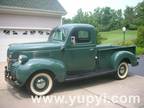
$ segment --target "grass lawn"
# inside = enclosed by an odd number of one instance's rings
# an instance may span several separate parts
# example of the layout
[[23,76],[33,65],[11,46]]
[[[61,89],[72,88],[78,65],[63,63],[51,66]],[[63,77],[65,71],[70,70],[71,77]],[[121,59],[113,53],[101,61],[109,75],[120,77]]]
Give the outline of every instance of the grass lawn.
[[[103,41],[102,39],[102,44],[109,44],[116,45],[120,43],[121,42],[123,42],[123,32],[120,30],[113,30],[115,31],[103,32],[100,33],[101,35],[104,39]],[[125,37],[126,41],[126,42],[136,39],[137,33],[137,31],[135,30],[131,31],[133,30],[127,30],[126,33]],[[137,55],[141,55],[144,54],[144,48],[138,47],[137,47],[136,51]]]
[[[123,41],[123,34],[122,30],[113,30],[115,31],[103,32],[100,33],[101,35],[104,39],[102,42],[102,44],[117,44]],[[127,30],[125,36],[126,42],[128,40],[132,40],[136,39],[137,31],[135,30],[131,31],[133,30]]]

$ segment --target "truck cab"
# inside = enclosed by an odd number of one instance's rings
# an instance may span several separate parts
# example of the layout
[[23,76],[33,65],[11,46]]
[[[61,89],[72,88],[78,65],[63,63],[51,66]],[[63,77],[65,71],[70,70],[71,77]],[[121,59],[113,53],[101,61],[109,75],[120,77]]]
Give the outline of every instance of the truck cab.
[[135,52],[136,47],[134,46],[125,47],[121,46],[113,46],[97,45],[96,40],[96,28],[91,25],[87,24],[64,24],[66,25],[59,26],[53,29],[50,34],[48,41],[44,42],[14,44],[10,44],[7,52],[8,64],[5,69],[5,77],[8,82],[15,84],[19,86],[26,86],[27,88],[32,94],[42,96],[50,93],[54,85],[55,80],[59,82],[69,81],[74,80],[93,77],[99,75],[111,73],[114,73],[114,76],[118,79],[125,79],[128,74],[128,64],[135,66],[138,64]]
[[[71,29],[68,38],[63,50],[64,51],[65,61],[64,61],[66,64],[68,73],[71,74],[77,73],[78,72],[82,72],[91,71],[95,70],[95,66],[96,66],[95,62],[96,50],[96,40],[95,35],[96,37],[95,28],[93,26],[89,25],[77,25],[77,24],[75,25],[65,25],[66,29],[69,26],[72,28]],[[74,26],[72,27],[70,26]]]

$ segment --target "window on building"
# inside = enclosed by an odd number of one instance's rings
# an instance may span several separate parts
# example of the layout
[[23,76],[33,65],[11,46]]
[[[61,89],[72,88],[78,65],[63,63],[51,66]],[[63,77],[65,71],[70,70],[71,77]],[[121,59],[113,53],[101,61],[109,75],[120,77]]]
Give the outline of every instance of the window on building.
[[10,30],[3,30],[3,33],[7,35],[11,34],[10,33]]
[[33,30],[29,32],[31,33],[29,34],[33,35],[37,32],[34,30]]
[[49,35],[51,33],[47,31],[46,34],[47,35]]
[[25,31],[24,30],[23,35],[27,35],[28,33],[29,32]]
[[37,32],[41,35],[43,35],[43,31],[39,31]]
[[13,35],[17,35],[19,34],[15,31],[13,31]]

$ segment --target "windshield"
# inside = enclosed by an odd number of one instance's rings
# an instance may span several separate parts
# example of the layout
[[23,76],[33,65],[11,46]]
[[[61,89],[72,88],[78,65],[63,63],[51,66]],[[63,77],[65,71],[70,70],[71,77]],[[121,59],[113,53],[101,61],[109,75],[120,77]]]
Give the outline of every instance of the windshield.
[[49,37],[49,41],[65,41],[66,39],[67,33],[65,29],[63,28],[56,28],[54,29],[53,29]]

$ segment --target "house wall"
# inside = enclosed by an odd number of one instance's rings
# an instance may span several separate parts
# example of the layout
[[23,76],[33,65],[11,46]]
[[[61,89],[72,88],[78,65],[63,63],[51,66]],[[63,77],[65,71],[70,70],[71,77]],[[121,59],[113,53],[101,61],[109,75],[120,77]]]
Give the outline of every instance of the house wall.
[[[35,36],[39,36],[37,35],[44,36],[48,36],[50,31],[50,29],[51,29],[59,25],[61,25],[61,16],[44,16],[32,15],[34,16],[28,15],[20,15],[8,14],[4,14],[0,13],[0,36],[25,36],[27,35],[32,36],[30,35]],[[34,31],[34,33],[30,33],[32,32]],[[28,32],[25,34],[23,33]],[[5,29],[5,33],[4,31]],[[35,28],[37,29],[34,29]]]
[[26,15],[16,15],[4,14],[0,14],[0,26],[3,27],[28,27],[43,28],[52,28],[56,26],[61,24],[61,16],[38,16],[34,15],[36,16],[32,15],[34,16]]

